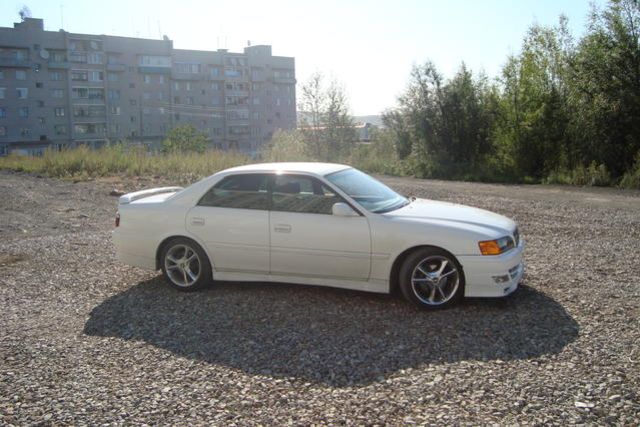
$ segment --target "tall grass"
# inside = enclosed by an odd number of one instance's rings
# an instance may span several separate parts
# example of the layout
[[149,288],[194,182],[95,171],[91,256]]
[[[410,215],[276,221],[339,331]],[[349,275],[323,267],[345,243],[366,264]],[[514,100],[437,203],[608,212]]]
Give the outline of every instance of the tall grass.
[[116,145],[94,150],[84,147],[57,152],[48,150],[42,156],[34,157],[11,155],[7,157],[0,157],[0,169],[6,169],[46,175],[52,177],[83,180],[92,178],[112,176],[157,176],[174,179],[180,182],[192,182],[226,168],[252,162],[247,156],[236,152],[208,151],[201,154],[197,153],[153,154],[139,148]]

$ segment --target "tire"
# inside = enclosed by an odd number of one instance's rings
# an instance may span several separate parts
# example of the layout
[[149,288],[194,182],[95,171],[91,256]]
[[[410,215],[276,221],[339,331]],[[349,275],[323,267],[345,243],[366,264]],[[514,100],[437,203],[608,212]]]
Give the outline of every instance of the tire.
[[436,248],[428,247],[416,250],[407,256],[403,263],[399,272],[399,282],[401,291],[405,299],[424,309],[440,309],[452,306],[459,302],[464,294],[464,274],[460,265],[454,256],[443,250]]
[[186,238],[174,238],[164,244],[161,252],[160,259],[161,268],[165,279],[169,285],[180,291],[195,291],[201,289],[210,283],[212,278],[211,264],[205,252],[197,243],[190,239]]

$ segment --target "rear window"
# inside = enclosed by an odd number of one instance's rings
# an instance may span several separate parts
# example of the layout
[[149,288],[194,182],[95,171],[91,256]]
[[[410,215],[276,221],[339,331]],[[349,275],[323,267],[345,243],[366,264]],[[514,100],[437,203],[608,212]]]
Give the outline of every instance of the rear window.
[[267,210],[269,201],[267,188],[268,176],[264,174],[247,174],[243,175],[236,175],[225,178],[209,190],[200,200],[198,205],[203,206],[245,209],[250,209]]

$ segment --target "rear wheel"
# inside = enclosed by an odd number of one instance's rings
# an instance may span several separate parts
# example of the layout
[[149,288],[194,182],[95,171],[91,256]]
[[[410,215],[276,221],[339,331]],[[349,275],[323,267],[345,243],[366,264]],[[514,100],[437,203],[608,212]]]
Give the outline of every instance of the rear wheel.
[[210,282],[211,278],[211,269],[209,260],[206,254],[198,244],[191,240],[186,238],[175,238],[165,244],[161,253],[161,267],[166,281],[173,287],[181,291],[194,291],[202,288]]
[[464,276],[461,267],[455,257],[445,251],[435,248],[423,248],[415,251],[406,258],[400,270],[399,277],[400,288],[405,298],[422,308],[429,309],[444,308],[455,304],[461,299],[464,293]]

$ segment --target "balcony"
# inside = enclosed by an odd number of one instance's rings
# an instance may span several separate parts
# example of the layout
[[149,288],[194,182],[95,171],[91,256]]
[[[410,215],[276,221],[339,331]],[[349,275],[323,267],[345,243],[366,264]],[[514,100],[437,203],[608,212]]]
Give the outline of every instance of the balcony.
[[295,78],[285,77],[275,77],[272,79],[274,83],[285,84],[296,84],[297,82]]
[[69,69],[70,65],[70,63],[66,61],[62,62],[50,62],[47,64],[48,68],[53,69]]
[[114,63],[107,63],[106,66],[107,71],[119,72],[123,72],[126,70],[126,66],[124,64]]
[[137,70],[141,73],[148,74],[161,74],[170,75],[171,73],[171,68],[169,67],[155,66],[139,66]]
[[171,78],[175,80],[186,81],[195,81],[204,80],[208,79],[206,74],[198,73],[185,73],[173,71],[171,73]]
[[247,90],[225,90],[225,95],[228,96],[247,97],[249,97],[249,91]]
[[13,57],[0,57],[0,66],[6,67],[23,68],[30,68],[30,62],[26,59],[20,59]]

